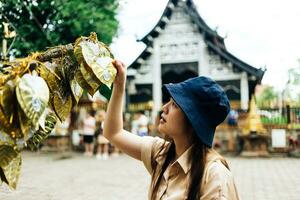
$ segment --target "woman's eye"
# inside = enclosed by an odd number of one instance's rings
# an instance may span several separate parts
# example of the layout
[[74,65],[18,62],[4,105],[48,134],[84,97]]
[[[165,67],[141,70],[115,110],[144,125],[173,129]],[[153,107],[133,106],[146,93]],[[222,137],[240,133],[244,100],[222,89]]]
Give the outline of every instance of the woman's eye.
[[177,107],[176,103],[174,102],[172,102],[172,106]]

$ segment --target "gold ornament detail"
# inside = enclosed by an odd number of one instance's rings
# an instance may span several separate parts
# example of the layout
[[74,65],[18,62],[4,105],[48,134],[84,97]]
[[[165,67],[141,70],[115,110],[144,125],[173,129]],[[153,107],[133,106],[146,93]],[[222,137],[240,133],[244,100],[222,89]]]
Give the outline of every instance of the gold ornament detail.
[[11,62],[4,62],[0,71],[0,183],[3,182],[7,184],[12,188],[16,188],[20,173],[21,165],[21,157],[20,152],[25,147],[32,149],[36,148],[46,139],[53,129],[58,119],[62,121],[66,119],[74,106],[77,104],[82,95],[84,90],[93,95],[98,91],[100,87],[105,85],[110,87],[113,82],[116,75],[116,70],[112,64],[113,56],[107,46],[99,41],[95,33],[91,33],[90,37],[81,37],[76,40],[74,44],[69,44],[50,48],[44,52],[38,53],[34,53],[25,58],[15,60]]
[[115,78],[117,72],[112,63],[113,61],[113,56],[110,51],[106,45],[98,41],[95,34],[91,34],[90,38],[82,37],[76,40],[74,49],[74,53],[81,68],[83,70],[82,66],[84,66],[85,70],[93,73],[89,73],[91,77],[87,77],[85,72],[82,72],[83,77],[90,80],[92,84],[98,85],[98,89],[100,86],[97,84],[100,82],[104,84],[108,87],[111,88],[112,83]]

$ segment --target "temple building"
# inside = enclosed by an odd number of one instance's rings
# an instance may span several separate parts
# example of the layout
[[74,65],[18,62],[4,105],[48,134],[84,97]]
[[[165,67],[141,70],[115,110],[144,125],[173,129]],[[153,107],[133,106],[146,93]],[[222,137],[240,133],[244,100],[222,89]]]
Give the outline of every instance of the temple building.
[[201,76],[207,76],[217,81],[225,90],[231,102],[232,108],[246,110],[251,96],[254,92],[255,86],[261,82],[265,71],[249,65],[228,52],[225,45],[223,37],[209,27],[200,16],[193,1],[191,0],[169,0],[160,19],[150,32],[138,41],[143,43],[147,46],[143,51],[130,66],[132,69],[136,69],[136,73],[128,77],[128,82],[127,89],[129,94],[127,97],[127,102],[130,110],[149,109],[156,113],[161,109],[162,103],[166,101],[165,96],[161,91],[162,84],[173,82],[174,83],[182,81],[192,77]]

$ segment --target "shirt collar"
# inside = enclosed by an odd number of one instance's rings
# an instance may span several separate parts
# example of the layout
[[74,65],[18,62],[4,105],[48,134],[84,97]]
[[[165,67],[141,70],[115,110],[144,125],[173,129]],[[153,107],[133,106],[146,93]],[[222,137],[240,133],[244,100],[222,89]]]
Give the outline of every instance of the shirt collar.
[[[189,157],[191,150],[193,146],[193,145],[187,149],[176,161],[174,164],[177,162],[180,165],[186,175],[190,170],[191,168],[191,162],[189,161]],[[213,162],[217,160],[219,160],[223,161],[224,159],[219,153],[212,149],[209,149],[208,153],[207,154],[207,158],[206,163]]]
[[[189,155],[193,145],[187,149],[172,165],[175,165],[173,164],[178,163],[183,170],[186,175],[189,171],[191,167],[191,163],[189,161]],[[164,162],[166,157],[166,153],[167,153],[171,145],[171,143],[167,142],[166,146],[163,151],[161,151],[158,155],[155,160],[159,165],[163,165],[163,161]]]
[[187,149],[176,161],[181,167],[186,175],[189,171],[191,167],[191,162],[189,161],[189,157],[191,150],[193,146],[193,145]]
[[[189,156],[193,146],[192,144],[176,161],[172,164],[178,163],[186,175],[190,170],[191,168],[191,163],[189,160]],[[214,150],[213,149],[209,149],[207,156],[206,163],[213,162],[217,160],[224,160],[224,158],[218,153]],[[166,155],[166,154],[168,151],[171,143],[167,142],[166,145],[166,146],[162,152],[155,158],[156,162],[160,165],[162,165],[165,159]]]

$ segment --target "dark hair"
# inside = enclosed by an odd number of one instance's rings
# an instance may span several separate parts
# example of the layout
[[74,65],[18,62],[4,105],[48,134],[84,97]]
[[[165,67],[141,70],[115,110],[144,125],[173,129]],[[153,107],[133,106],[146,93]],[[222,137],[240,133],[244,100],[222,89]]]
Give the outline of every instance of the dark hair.
[[[158,172],[159,174],[160,175],[156,178],[157,179],[152,181],[152,188],[153,188],[151,196],[151,200],[155,200],[155,195],[157,194],[158,188],[162,178],[163,174],[168,166],[175,155],[175,146],[174,142],[172,142],[169,149],[167,153],[167,155],[163,164],[161,168],[160,169],[157,169],[157,165],[153,167],[154,172],[153,173],[153,178],[155,178],[155,174]],[[166,144],[162,145],[161,150],[160,148],[158,155],[165,147],[165,145]],[[158,171],[156,170],[160,170]]]
[[145,114],[145,111],[141,110],[139,110],[135,113],[141,114]]
[[[195,138],[189,157],[189,162],[191,162],[190,177],[190,181],[188,187],[188,193],[187,199],[190,200],[200,199],[200,193],[201,183],[205,167],[207,154],[209,149],[206,145],[201,142],[198,138]],[[153,188],[151,196],[151,200],[154,200],[155,196],[157,193],[163,174],[169,165],[172,159],[174,158],[175,154],[175,146],[174,142],[172,142],[168,151],[164,162],[161,168],[157,170],[157,166],[154,167],[154,171],[153,176],[153,178],[158,171],[159,175],[152,183],[152,188]],[[162,145],[162,149],[160,149],[160,153],[165,146],[166,145]],[[193,137],[196,137],[195,133]]]
[[94,109],[90,109],[89,111],[88,109],[88,114],[94,117],[96,112]]
[[188,198],[186,199],[191,200],[200,199],[200,193],[201,183],[205,167],[207,156],[207,152],[208,154],[209,147],[204,144],[197,138],[196,137],[194,145],[189,156],[189,161],[191,162],[190,181],[188,188]]

